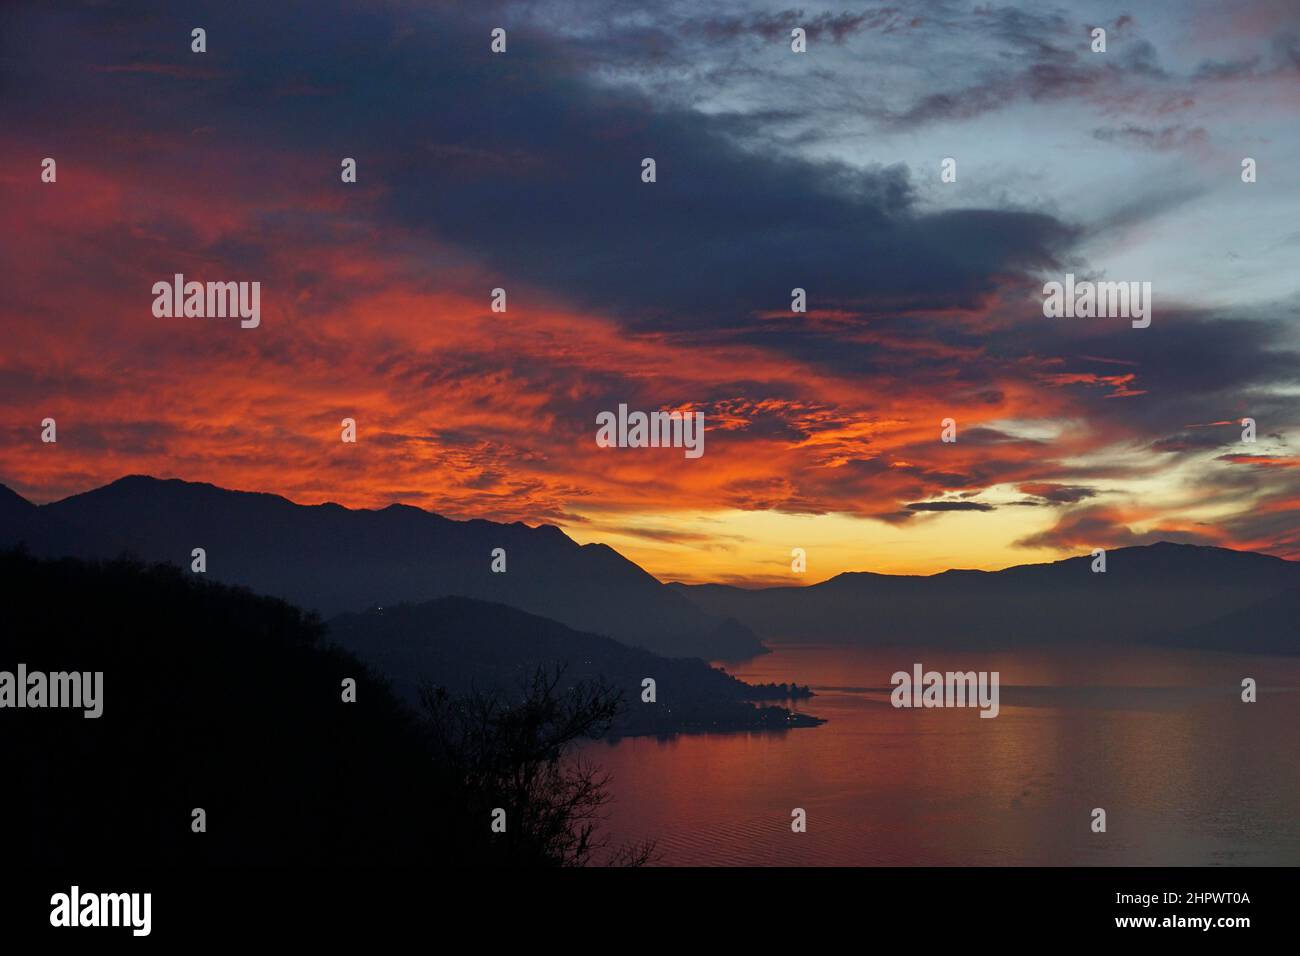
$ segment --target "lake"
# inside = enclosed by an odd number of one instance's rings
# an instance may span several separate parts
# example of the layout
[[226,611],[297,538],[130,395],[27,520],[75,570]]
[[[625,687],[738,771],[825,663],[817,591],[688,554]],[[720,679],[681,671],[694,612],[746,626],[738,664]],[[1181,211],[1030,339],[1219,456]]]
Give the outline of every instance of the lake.
[[[996,652],[783,644],[769,654],[726,669],[746,681],[810,683],[817,696],[787,705],[829,720],[822,726],[779,733],[684,735],[593,743],[581,752],[613,776],[605,832],[614,840],[655,839],[663,865],[1298,865],[1300,854],[1300,659],[1147,648]],[[997,670],[1001,676],[1001,714],[986,720],[973,709],[895,709],[889,704],[890,675],[916,662],[931,670]],[[1249,676],[1258,682],[1258,703],[1241,702],[1241,680]],[[1091,832],[1092,809],[1106,809],[1107,833]],[[792,809],[807,811],[807,833],[791,832]]]

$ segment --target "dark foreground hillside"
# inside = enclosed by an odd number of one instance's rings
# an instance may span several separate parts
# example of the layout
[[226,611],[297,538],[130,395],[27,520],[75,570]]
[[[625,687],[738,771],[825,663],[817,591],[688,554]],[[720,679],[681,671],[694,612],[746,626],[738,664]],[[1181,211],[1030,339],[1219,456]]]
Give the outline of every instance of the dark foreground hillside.
[[[551,768],[529,778],[564,782],[554,760],[566,741],[535,740],[539,728],[560,723],[598,730],[609,707],[594,694],[582,699],[600,703],[572,722],[567,700],[529,700],[529,721],[502,721],[470,743],[451,726],[420,721],[349,653],[322,645],[320,623],[279,600],[201,581],[171,566],[39,560],[19,553],[0,553],[0,604],[6,612],[0,635],[0,672],[103,671],[102,717],[86,720],[81,710],[0,707],[0,809],[7,865],[298,863],[522,864],[579,863],[588,839],[574,843],[565,832],[566,817],[553,815],[547,792],[511,790],[521,760],[535,760]],[[508,808],[510,824],[505,835],[490,832],[490,814],[497,805]],[[207,832],[192,833],[192,810],[205,809]],[[357,681],[356,703],[341,700],[345,677]],[[536,834],[525,823],[545,816],[552,832]]]

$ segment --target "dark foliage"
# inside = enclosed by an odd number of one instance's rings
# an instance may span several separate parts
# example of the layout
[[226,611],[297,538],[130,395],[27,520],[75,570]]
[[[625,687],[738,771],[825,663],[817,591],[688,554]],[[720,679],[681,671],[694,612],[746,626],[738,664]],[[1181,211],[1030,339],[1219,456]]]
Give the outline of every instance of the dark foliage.
[[[499,720],[505,752],[494,753],[490,741],[473,740],[469,754],[459,754],[441,724],[425,724],[348,653],[322,644],[320,622],[281,601],[203,581],[174,567],[119,560],[95,565],[71,559],[48,561],[13,552],[0,554],[0,601],[6,615],[0,633],[0,671],[103,671],[103,716],[87,720],[80,710],[0,708],[0,812],[10,866],[73,864],[447,864],[580,862],[593,841],[582,805],[604,799],[599,780],[591,777],[584,791],[546,789],[572,778],[560,754],[565,735],[528,715],[552,713],[553,702],[527,703],[520,717]],[[476,790],[516,779],[530,782],[504,796],[522,819],[541,821],[535,844],[521,826],[507,848],[493,844],[484,804],[498,805],[495,795]],[[594,725],[606,715],[602,697],[562,702],[572,728]],[[191,832],[191,810],[206,810],[207,833]],[[343,679],[357,681],[357,703],[341,701]],[[491,766],[491,774],[465,775],[464,766]],[[545,734],[530,747],[528,733]],[[529,768],[541,758],[544,774]]]
[[[602,737],[621,708],[621,694],[599,680],[564,686],[562,668],[549,672],[539,667],[514,695],[475,693],[455,697],[442,688],[426,687],[421,694],[430,722],[436,759],[467,784],[462,792],[475,802],[463,808],[470,819],[484,819],[497,810],[504,811],[504,832],[494,834],[481,851],[494,860],[523,864],[578,866],[588,862],[593,851],[610,849],[596,834],[602,807],[607,803],[606,775],[568,754],[574,742]],[[608,862],[633,865],[649,861],[654,850],[651,845],[623,846],[608,855]]]

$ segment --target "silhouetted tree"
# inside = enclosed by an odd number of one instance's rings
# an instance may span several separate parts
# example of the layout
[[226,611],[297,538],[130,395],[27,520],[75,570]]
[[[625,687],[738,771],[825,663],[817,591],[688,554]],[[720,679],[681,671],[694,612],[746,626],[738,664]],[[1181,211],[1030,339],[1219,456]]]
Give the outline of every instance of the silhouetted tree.
[[[640,865],[653,858],[653,844],[624,845],[612,850],[597,833],[601,810],[609,801],[607,776],[572,752],[577,741],[603,736],[620,710],[622,695],[600,678],[562,687],[563,668],[538,668],[523,683],[516,698],[476,692],[455,697],[439,687],[426,686],[421,695],[429,720],[432,745],[439,768],[461,783],[472,804],[465,811],[470,818],[481,820],[481,832],[487,837],[487,859],[495,863],[581,866],[590,861],[595,851],[607,851],[604,862],[616,865]],[[506,811],[506,832],[491,833],[489,818],[496,807]]]

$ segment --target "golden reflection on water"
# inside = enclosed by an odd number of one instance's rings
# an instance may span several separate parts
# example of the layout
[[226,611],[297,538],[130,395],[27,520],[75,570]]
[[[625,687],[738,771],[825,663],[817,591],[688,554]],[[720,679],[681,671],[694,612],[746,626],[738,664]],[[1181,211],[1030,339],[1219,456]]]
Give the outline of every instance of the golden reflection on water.
[[[665,864],[918,865],[1127,865],[1300,864],[1300,660],[1156,649],[987,652],[783,645],[768,655],[727,669],[744,680],[809,683],[818,694],[794,707],[830,720],[823,726],[780,733],[687,735],[593,744],[585,753],[614,775],[606,830],[614,840],[654,839]],[[916,662],[931,670],[997,670],[1001,681],[1000,716],[982,720],[977,709],[895,709],[889,705],[890,675]],[[1240,683],[1248,675],[1259,682],[1259,702],[1241,703]],[[790,832],[791,810],[807,810],[808,832]],[[1090,831],[1092,808],[1107,810],[1107,833]]]

